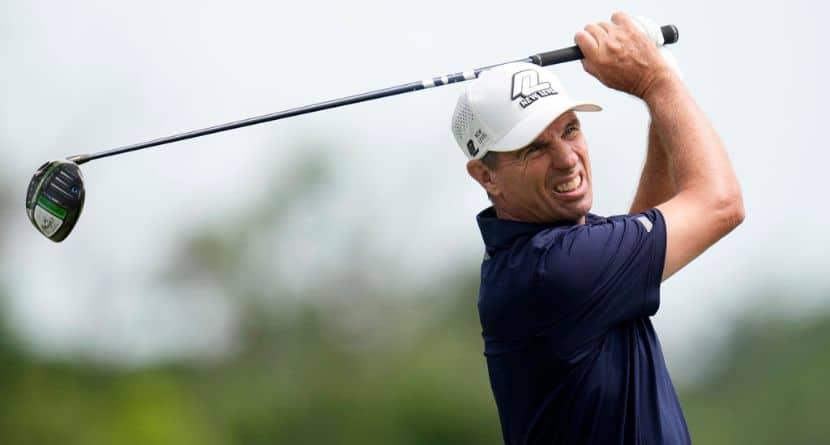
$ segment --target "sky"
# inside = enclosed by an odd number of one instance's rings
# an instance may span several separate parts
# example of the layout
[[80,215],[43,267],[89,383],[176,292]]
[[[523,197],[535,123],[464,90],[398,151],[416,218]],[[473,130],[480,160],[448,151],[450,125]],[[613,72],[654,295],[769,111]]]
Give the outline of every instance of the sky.
[[[3,230],[2,272],[13,296],[7,306],[16,327],[33,348],[47,354],[81,350],[135,363],[183,353],[208,354],[234,327],[220,298],[198,308],[166,297],[152,282],[176,241],[205,225],[220,222],[264,196],[262,184],[278,180],[284,172],[312,146],[336,161],[335,180],[324,205],[326,224],[299,220],[291,236],[302,255],[272,258],[287,282],[299,289],[317,273],[332,273],[349,255],[329,248],[345,230],[369,227],[371,248],[397,261],[404,279],[424,283],[453,266],[479,262],[483,246],[473,216],[488,204],[480,188],[465,174],[465,159],[450,133],[450,118],[462,84],[433,89],[243,129],[99,161],[83,166],[87,195],[83,217],[68,240],[56,246],[36,232],[25,217],[22,202],[31,173],[46,160],[115,147],[219,123],[510,60],[573,44],[573,34],[588,23],[607,19],[617,9],[679,26],[681,40],[672,48],[688,86],[725,141],[743,188],[747,215],[744,225],[663,285],[663,301],[655,322],[673,372],[683,374],[727,334],[740,314],[769,311],[801,318],[826,305],[830,281],[825,223],[830,217],[824,182],[828,161],[822,117],[829,71],[819,33],[827,7],[812,2],[759,2],[750,8],[727,2],[578,2],[418,2],[291,2],[146,1],[138,2],[5,0],[0,7],[0,143],[5,162],[0,171],[21,209]],[[574,97],[599,102],[605,111],[581,116],[594,170],[594,213],[624,214],[633,196],[644,155],[648,114],[641,101],[602,86],[574,63],[552,67]],[[192,326],[214,326],[209,333]]]

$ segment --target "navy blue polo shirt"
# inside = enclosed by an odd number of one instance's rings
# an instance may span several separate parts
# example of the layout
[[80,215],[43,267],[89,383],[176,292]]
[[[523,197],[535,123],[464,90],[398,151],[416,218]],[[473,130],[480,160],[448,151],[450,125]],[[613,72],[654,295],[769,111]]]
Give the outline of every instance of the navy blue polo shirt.
[[481,212],[477,218],[486,247],[478,305],[488,370],[506,444],[690,444],[690,439],[683,414],[668,373],[659,342],[649,317],[657,312],[666,246],[665,222],[659,210],[653,208],[645,213],[604,218],[589,213],[584,225],[557,225],[534,224],[498,219],[492,207]]

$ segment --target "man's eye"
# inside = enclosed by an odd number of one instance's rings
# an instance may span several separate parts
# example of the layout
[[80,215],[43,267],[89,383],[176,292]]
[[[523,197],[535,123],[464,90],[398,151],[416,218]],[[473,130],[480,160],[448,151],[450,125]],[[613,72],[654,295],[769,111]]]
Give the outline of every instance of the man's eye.
[[564,135],[569,136],[579,131],[579,129],[578,125],[570,125],[566,128],[565,133],[566,134]]
[[524,157],[526,158],[530,156],[533,156],[538,153],[541,152],[542,146],[538,145],[533,145],[528,147],[525,153]]

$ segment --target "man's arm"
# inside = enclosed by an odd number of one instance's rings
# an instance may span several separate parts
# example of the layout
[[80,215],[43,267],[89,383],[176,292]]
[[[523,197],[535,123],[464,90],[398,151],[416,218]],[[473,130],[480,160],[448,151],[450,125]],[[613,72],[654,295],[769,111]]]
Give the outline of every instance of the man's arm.
[[634,214],[642,212],[662,204],[675,196],[677,192],[677,188],[666,149],[659,137],[653,123],[649,125],[647,153],[646,158],[636,194],[632,203],[629,213]]
[[680,80],[675,77],[660,81],[643,97],[652,112],[656,132],[665,143],[679,191],[672,199],[658,206],[666,221],[667,229],[667,251],[663,279],[667,278],[690,262],[717,241],[738,226],[745,219],[741,190],[726,151],[719,136]]
[[588,25],[585,32],[577,33],[576,41],[585,55],[583,67],[607,86],[632,94],[644,100],[649,108],[655,133],[664,146],[671,172],[675,178],[677,194],[668,201],[657,206],[665,218],[667,243],[663,280],[671,276],[740,224],[744,217],[743,201],[739,185],[725,149],[717,133],[679,78],[663,59],[652,42],[643,35],[629,16],[622,13],[612,15],[612,22]]

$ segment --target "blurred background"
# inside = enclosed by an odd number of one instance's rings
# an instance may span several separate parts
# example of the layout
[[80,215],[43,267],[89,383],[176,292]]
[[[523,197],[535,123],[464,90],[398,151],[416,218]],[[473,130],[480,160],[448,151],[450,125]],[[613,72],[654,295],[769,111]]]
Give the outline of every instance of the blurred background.
[[[449,121],[461,85],[448,86],[202,138],[99,161],[83,167],[88,193],[84,213],[69,239],[56,245],[31,228],[24,211],[25,188],[35,169],[45,161],[137,142],[191,129],[513,59],[572,44],[573,34],[587,23],[608,19],[619,3],[600,1],[565,6],[552,2],[356,2],[74,1],[2,0],[0,14],[0,276],[0,444],[249,444],[300,443],[501,444],[496,410],[488,384],[476,307],[482,243],[473,217],[488,204],[483,193],[464,171],[465,159],[450,136]],[[828,70],[821,35],[826,8],[810,2],[744,4],[641,1],[627,4],[625,10],[680,27],[680,42],[673,47],[688,85],[726,142],[744,188],[747,219],[741,227],[664,285],[661,307],[654,321],[695,442],[709,444],[830,444],[826,407],[830,399],[830,285],[825,174],[829,159],[823,118]],[[643,162],[648,116],[641,102],[603,87],[574,63],[553,68],[574,96],[604,104],[605,112],[582,116],[594,167],[595,214],[626,212]]]

